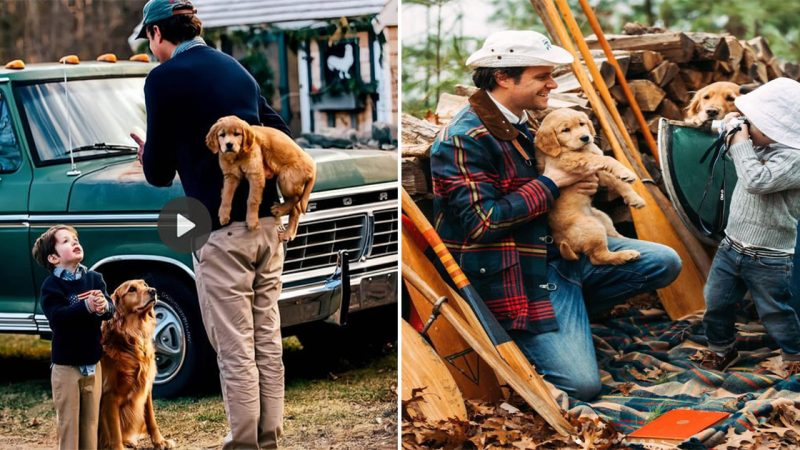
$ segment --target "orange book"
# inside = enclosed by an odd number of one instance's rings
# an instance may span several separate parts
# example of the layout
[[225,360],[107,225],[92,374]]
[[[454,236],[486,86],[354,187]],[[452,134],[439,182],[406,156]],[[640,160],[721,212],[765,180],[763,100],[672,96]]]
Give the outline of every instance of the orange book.
[[675,409],[663,414],[627,436],[627,440],[632,443],[675,444],[680,443],[722,420],[726,418],[731,414],[724,412],[679,409]]

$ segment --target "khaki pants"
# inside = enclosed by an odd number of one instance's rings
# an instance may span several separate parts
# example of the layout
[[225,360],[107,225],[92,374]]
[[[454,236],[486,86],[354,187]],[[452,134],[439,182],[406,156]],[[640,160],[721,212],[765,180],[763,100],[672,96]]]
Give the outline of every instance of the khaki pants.
[[96,374],[88,376],[82,376],[78,367],[54,364],[51,371],[51,381],[53,398],[57,415],[59,450],[89,449],[93,450],[97,448],[99,406],[102,392],[102,372],[100,363],[97,363]]
[[281,276],[284,254],[283,246],[278,238],[275,218],[261,218],[259,230],[249,231],[243,222],[236,222],[212,233],[194,261],[194,267],[203,322],[211,344],[216,351],[224,403],[231,431],[223,443],[223,449],[258,449],[277,448],[277,440],[282,431],[284,392],[284,373],[278,299],[281,289]]

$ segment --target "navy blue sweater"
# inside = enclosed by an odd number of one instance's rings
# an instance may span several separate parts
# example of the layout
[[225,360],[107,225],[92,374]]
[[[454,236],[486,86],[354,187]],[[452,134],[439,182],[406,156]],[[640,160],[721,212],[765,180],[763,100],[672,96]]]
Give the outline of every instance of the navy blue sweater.
[[[255,79],[232,57],[208,46],[197,46],[183,52],[156,67],[148,76],[144,87],[147,112],[147,137],[142,159],[146,180],[154,186],[170,186],[177,170],[186,195],[195,198],[205,205],[211,217],[213,230],[220,228],[218,217],[223,179],[217,156],[206,147],[205,138],[211,126],[222,116],[235,115],[251,124],[261,124],[279,129],[290,135],[289,129],[280,117],[264,101]],[[249,184],[244,178],[234,195],[231,214],[231,221],[244,221]],[[267,181],[259,213],[260,217],[271,216],[270,208],[278,198],[275,178]]]
[[[97,363],[100,359],[102,352],[100,327],[102,321],[112,317],[115,308],[107,294],[106,285],[101,274],[89,270],[80,279],[67,281],[50,275],[42,283],[40,303],[53,333],[51,359],[54,364],[77,366]],[[109,306],[106,313],[101,316],[89,311],[81,295],[94,289],[102,291],[107,298]]]

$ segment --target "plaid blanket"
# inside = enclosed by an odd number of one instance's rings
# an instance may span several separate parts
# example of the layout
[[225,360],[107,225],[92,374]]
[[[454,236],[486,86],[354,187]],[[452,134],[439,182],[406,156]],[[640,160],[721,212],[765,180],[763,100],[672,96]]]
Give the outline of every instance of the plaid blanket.
[[598,415],[613,423],[621,433],[630,433],[661,414],[675,408],[731,412],[730,417],[683,443],[680,448],[706,448],[722,441],[731,427],[738,434],[755,428],[781,409],[800,407],[800,379],[796,376],[784,378],[780,355],[776,345],[758,322],[737,322],[738,333],[737,344],[742,359],[724,373],[703,369],[691,358],[706,346],[700,315],[673,322],[661,309],[638,310],[630,308],[599,324],[591,324],[603,386],[601,396],[591,404],[562,396],[557,400],[573,414]]

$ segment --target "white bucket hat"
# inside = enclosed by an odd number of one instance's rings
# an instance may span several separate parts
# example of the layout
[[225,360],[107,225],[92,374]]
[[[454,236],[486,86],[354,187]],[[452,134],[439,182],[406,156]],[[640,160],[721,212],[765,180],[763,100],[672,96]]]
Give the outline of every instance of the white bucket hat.
[[486,67],[496,68],[507,67],[552,66],[573,62],[573,57],[569,52],[562,48],[551,44],[550,40],[543,34],[532,31],[507,30],[494,33],[487,37],[482,47],[471,55],[465,63],[471,68]]
[[797,124],[800,119],[800,83],[788,78],[777,78],[740,97],[735,98],[735,104],[742,114],[766,136],[779,143],[792,148],[800,148],[800,129]]

